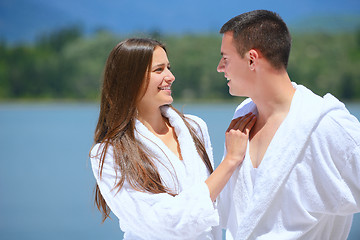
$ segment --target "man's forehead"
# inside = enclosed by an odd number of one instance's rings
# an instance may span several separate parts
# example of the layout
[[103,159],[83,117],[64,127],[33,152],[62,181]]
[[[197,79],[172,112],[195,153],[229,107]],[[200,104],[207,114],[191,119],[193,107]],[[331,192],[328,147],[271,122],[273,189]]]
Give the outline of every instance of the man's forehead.
[[231,32],[225,32],[222,38],[221,50],[221,55],[223,56],[230,53],[229,52],[236,50],[235,49],[235,47],[233,43],[233,33]]

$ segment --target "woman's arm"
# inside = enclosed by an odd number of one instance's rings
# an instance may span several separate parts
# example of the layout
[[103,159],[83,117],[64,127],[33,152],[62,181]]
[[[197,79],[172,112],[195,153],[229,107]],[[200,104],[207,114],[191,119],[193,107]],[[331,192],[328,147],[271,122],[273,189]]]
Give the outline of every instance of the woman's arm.
[[230,124],[225,134],[225,142],[227,153],[223,160],[216,169],[205,182],[209,188],[211,200],[215,201],[217,197],[228,181],[236,168],[241,164],[244,158],[246,152],[246,148],[250,130],[254,126],[256,119],[255,115],[250,113],[246,115],[235,119],[234,118]]
[[99,176],[99,159],[96,154],[98,145],[92,152],[91,162],[94,174],[101,192],[112,212],[119,218],[121,229],[125,232],[130,232],[138,237],[142,239],[158,239],[159,237],[163,239],[182,239],[195,237],[204,232],[219,224],[219,219],[217,211],[214,207],[213,202],[224,186],[237,166],[240,165],[244,157],[248,134],[255,121],[252,116],[247,116],[232,121],[226,133],[226,145],[228,153],[221,164],[205,182],[194,183],[192,187],[184,190],[174,197],[166,193],[154,194],[137,191],[133,189],[125,182],[123,187],[118,191],[114,187],[116,183],[116,168],[113,163],[112,149],[109,148],[105,157],[101,179]]
[[99,177],[98,172],[99,160],[95,157],[90,158],[94,174],[101,192],[111,210],[120,219],[120,226],[123,231],[128,233],[135,234],[136,239],[196,239],[200,234],[211,230],[211,227],[219,224],[219,219],[218,214],[210,198],[209,187],[203,182],[198,182],[193,184],[190,188],[184,189],[175,197],[166,193],[156,194],[142,192],[133,190],[126,182],[120,190],[114,189],[116,179],[116,173],[114,169],[112,152],[108,151],[106,155],[103,167],[102,178]]

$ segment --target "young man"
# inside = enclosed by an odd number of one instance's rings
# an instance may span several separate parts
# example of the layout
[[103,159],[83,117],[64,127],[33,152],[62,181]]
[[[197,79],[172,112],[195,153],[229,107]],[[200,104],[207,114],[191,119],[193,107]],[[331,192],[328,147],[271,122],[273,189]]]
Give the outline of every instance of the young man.
[[222,224],[227,230],[227,239],[346,239],[350,230],[353,214],[360,211],[360,125],[357,119],[349,113],[343,104],[330,94],[321,97],[316,95],[306,88],[291,82],[286,70],[291,46],[291,39],[287,26],[277,14],[269,11],[259,10],[239,15],[228,21],[219,32],[223,34],[221,49],[222,57],[217,68],[218,72],[223,72],[228,81],[230,95],[248,97],[235,111],[234,118],[252,112],[257,115],[257,120],[250,133],[248,148],[243,163],[233,175],[220,197],[220,213],[223,220]]

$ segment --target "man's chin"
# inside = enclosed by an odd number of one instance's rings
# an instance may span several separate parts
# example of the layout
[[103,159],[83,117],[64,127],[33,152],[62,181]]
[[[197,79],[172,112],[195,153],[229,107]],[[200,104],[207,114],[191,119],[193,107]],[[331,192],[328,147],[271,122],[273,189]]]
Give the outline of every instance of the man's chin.
[[231,96],[238,97],[248,97],[243,95],[244,94],[239,94],[239,93],[232,91],[229,87],[229,93]]
[[232,90],[229,86],[229,94],[232,96],[238,96],[238,94],[237,94],[233,91]]

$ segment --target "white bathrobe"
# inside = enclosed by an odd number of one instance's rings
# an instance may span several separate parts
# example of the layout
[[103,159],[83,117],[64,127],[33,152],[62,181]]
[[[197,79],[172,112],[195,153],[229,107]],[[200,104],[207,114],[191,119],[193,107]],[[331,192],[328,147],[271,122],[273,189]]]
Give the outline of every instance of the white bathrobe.
[[[210,198],[209,190],[205,182],[209,175],[208,170],[197,152],[192,137],[180,116],[174,110],[165,105],[161,109],[163,115],[169,119],[170,125],[174,127],[180,147],[183,160],[179,159],[163,142],[147,129],[140,121],[136,121],[135,129],[135,135],[155,156],[154,162],[157,167],[164,185],[179,194],[174,197],[166,193],[154,194],[136,191],[126,182],[119,192],[113,189],[116,182],[116,173],[114,169],[112,148],[106,155],[101,180],[99,176],[99,165],[98,150],[102,148],[97,143],[92,151],[91,164],[97,183],[104,198],[113,213],[118,217],[121,230],[124,232],[124,239],[142,239],[146,240],[165,239],[179,239],[184,240],[189,239],[214,239],[211,227],[219,225],[219,218],[217,210]],[[199,124],[200,128],[190,120],[189,123],[193,125],[197,131],[198,135],[204,139],[206,151],[213,165],[213,158],[212,149],[206,124],[197,116],[185,115]]]
[[[314,94],[309,90],[302,86],[294,84],[296,91],[292,101],[289,113],[275,134],[266,152],[260,165],[257,169],[253,168],[249,154],[249,143],[244,161],[229,181],[220,196],[219,210],[221,219],[221,225],[227,229],[227,239],[307,239],[346,239],[350,230],[353,214],[360,211],[360,125],[357,119],[348,112],[344,105],[328,93],[323,98]],[[246,99],[235,111],[234,118],[250,112],[257,113],[256,106],[250,99]]]

